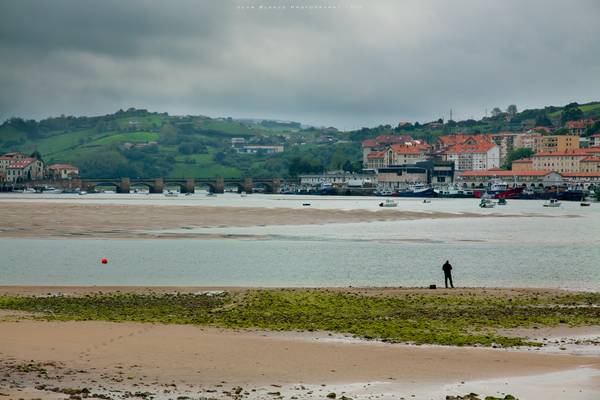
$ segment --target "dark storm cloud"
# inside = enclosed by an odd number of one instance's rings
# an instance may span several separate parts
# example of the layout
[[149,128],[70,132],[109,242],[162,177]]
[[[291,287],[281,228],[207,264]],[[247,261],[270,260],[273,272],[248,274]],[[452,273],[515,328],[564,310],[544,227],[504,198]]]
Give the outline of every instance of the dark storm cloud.
[[[446,116],[451,107],[458,118],[480,117],[486,108],[516,103],[520,108],[600,99],[600,3],[594,0],[563,1],[469,0],[450,1],[358,0],[213,0],[183,1],[0,0],[0,119],[15,115],[37,118],[57,114],[98,114],[132,106],[176,113],[282,118],[338,126],[343,128],[409,120],[423,120]],[[339,5],[339,9],[283,10],[240,10],[239,5],[315,5]]]

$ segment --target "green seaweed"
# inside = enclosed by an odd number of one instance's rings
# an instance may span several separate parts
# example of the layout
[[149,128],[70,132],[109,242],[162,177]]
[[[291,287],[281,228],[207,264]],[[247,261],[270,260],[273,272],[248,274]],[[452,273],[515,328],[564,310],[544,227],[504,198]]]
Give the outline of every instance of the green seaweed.
[[59,320],[97,320],[209,325],[232,328],[254,328],[287,331],[291,330],[328,331],[354,335],[358,337],[393,342],[463,346],[471,345],[504,347],[541,344],[516,337],[498,334],[497,329],[555,326],[560,324],[577,325],[600,325],[600,294],[594,293],[543,292],[537,293],[517,292],[511,297],[482,292],[435,293],[406,291],[388,295],[373,295],[323,289],[272,289],[268,290],[250,290],[240,293],[224,293],[220,295],[200,294],[100,294],[77,297],[68,296],[38,297],[0,296],[0,308],[36,312],[41,318]]

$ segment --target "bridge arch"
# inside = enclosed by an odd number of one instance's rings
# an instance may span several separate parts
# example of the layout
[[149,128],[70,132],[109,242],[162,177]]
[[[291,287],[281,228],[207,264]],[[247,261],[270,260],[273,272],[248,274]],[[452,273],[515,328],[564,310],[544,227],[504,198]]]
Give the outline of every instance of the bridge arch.
[[204,191],[212,193],[217,193],[217,189],[216,185],[210,182],[196,182],[194,188],[194,192],[200,191]]
[[274,193],[273,185],[271,182],[263,181],[259,181],[254,183],[254,185],[253,192],[255,189],[257,193]]
[[[88,182],[86,186],[87,191],[91,192],[109,190],[113,190],[116,192],[120,192],[120,181],[112,180],[101,180],[103,181],[92,182]],[[109,188],[107,187],[112,187],[112,189],[102,189],[105,188]]]
[[231,181],[224,183],[224,192],[229,192],[240,193],[247,190],[244,187],[243,182]]

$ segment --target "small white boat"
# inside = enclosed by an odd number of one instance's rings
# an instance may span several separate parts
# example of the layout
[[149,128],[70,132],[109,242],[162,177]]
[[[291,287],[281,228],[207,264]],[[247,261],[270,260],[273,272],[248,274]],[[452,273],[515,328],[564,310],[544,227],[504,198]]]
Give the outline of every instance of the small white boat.
[[560,207],[561,204],[559,200],[555,199],[550,199],[544,203],[543,206],[544,207]]
[[399,204],[395,201],[390,199],[387,199],[383,202],[379,203],[379,207],[397,207],[398,205]]
[[23,193],[36,193],[36,190],[33,188],[27,188],[23,190]]
[[205,195],[208,197],[216,197],[216,194],[212,192],[209,192]]
[[247,195],[248,194],[244,191],[243,190],[240,194],[241,197],[246,197]]
[[87,195],[87,191],[80,191],[79,190],[78,195],[82,196],[80,195]]
[[164,194],[167,197],[177,197],[179,195],[178,192],[173,191],[169,191]]
[[482,208],[493,208],[495,207],[495,203],[489,199],[484,198],[480,200],[479,207]]
[[428,204],[431,203],[431,200],[427,199],[424,199],[423,202],[424,204]]

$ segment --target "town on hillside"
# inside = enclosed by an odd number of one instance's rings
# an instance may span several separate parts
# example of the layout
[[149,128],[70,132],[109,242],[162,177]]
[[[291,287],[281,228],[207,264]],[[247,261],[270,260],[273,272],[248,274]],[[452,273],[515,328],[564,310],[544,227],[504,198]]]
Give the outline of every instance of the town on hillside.
[[307,192],[332,192],[332,187],[354,188],[353,193],[360,193],[359,187],[372,187],[375,194],[393,196],[415,196],[480,197],[483,191],[506,191],[511,197],[530,198],[570,197],[578,201],[584,193],[600,186],[600,132],[584,138],[584,133],[596,122],[592,118],[572,121],[567,121],[564,125],[565,134],[554,134],[549,127],[536,127],[525,132],[510,132],[467,134],[460,133],[440,136],[431,144],[415,139],[408,135],[382,135],[362,141],[362,156],[363,170],[361,174],[335,173],[301,176],[300,190]]
[[[582,116],[580,111],[577,118],[551,122],[539,117],[534,120],[543,124],[525,129],[501,130],[493,133],[469,130],[465,121],[458,122],[438,120],[424,125],[401,123],[394,129],[386,126],[349,132],[336,132],[327,127],[323,130],[280,134],[284,142],[259,140],[261,136],[229,136],[220,151],[198,157],[211,158],[226,165],[233,165],[230,161],[246,162],[253,159],[259,164],[270,160],[286,166],[289,173],[286,177],[264,170],[262,180],[275,179],[282,183],[275,188],[284,194],[371,195],[421,197],[480,197],[488,191],[495,195],[504,192],[511,198],[547,198],[580,199],[585,195],[598,193],[600,185],[600,119]],[[0,190],[44,191],[56,187],[68,191],[87,190],[81,186],[80,167],[64,162],[47,165],[38,150],[29,156],[20,151],[11,151],[0,156]],[[157,135],[157,140],[134,143],[126,141],[102,151],[117,151],[133,163],[141,155],[145,165],[169,148],[168,135]],[[127,111],[125,121],[128,134],[116,134],[128,141],[139,133],[139,118],[157,118],[157,114],[132,109]],[[323,164],[311,164],[306,157],[312,155],[314,160],[326,153],[338,169],[324,172]],[[236,179],[247,183],[232,190],[263,192],[265,187],[249,187],[252,178],[259,178],[249,173]],[[90,178],[132,179],[132,186],[136,178],[126,167],[122,175],[94,176]],[[122,187],[117,187],[115,191],[130,192],[129,181]],[[157,175],[141,177],[146,180],[173,177]],[[193,175],[181,175],[180,180],[201,178]],[[568,105],[563,110],[563,115],[576,108]],[[423,129],[441,134],[425,136]],[[144,187],[131,189],[134,193],[144,191]],[[303,140],[291,142],[296,135]],[[219,174],[202,179],[218,178]],[[341,153],[336,163],[332,160]],[[222,120],[224,124],[234,121]],[[90,190],[101,190],[95,186]]]

